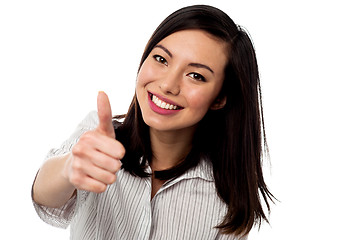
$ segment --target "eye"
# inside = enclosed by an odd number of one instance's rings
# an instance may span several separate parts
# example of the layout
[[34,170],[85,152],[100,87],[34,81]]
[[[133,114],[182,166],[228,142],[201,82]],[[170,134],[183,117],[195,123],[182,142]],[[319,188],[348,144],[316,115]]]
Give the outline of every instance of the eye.
[[153,57],[156,61],[165,65],[168,66],[168,63],[166,59],[159,55],[154,55]]
[[189,73],[188,76],[198,81],[202,81],[205,82],[206,80],[201,74],[197,73]]

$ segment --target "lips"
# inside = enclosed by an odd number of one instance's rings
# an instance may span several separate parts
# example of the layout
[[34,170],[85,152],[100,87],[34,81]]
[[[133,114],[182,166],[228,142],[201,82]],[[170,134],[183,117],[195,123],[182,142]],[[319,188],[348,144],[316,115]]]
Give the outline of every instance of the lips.
[[148,97],[150,106],[152,110],[160,114],[172,114],[178,112],[178,111],[183,109],[183,108],[172,101],[168,99],[164,98],[160,96],[156,96],[156,95],[150,92],[148,92]]

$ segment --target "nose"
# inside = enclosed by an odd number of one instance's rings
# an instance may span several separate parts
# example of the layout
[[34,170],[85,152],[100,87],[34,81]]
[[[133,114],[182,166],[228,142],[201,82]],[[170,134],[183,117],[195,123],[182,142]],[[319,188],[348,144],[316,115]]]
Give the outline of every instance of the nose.
[[169,71],[164,77],[162,81],[160,83],[159,87],[164,94],[168,94],[177,95],[180,93],[181,89],[180,84],[181,86],[181,74],[177,72],[176,71],[172,72]]

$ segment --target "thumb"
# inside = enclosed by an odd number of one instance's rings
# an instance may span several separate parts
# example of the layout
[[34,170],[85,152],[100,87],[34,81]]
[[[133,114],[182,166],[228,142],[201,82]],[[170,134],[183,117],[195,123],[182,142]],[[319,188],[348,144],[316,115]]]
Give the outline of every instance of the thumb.
[[112,117],[111,106],[108,97],[106,93],[102,91],[99,91],[97,99],[97,108],[98,112],[99,124],[97,128],[97,130],[106,135],[110,137],[111,137],[115,138],[115,134],[114,129],[112,122]]

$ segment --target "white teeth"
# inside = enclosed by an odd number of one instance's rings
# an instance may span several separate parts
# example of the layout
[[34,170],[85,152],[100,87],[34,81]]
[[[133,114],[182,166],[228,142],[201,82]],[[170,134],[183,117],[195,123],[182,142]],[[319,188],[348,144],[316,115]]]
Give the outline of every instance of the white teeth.
[[171,104],[167,103],[161,100],[157,97],[154,95],[152,95],[152,101],[159,107],[165,109],[176,110],[177,108],[178,107]]

